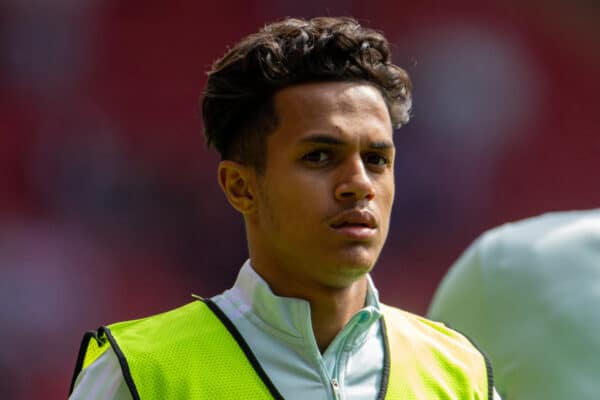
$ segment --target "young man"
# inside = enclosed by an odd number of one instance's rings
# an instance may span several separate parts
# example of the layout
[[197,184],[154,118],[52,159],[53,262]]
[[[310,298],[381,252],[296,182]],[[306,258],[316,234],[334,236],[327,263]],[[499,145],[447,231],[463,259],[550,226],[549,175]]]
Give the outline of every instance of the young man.
[[444,326],[379,303],[376,289],[368,274],[376,262],[386,238],[394,194],[394,157],[393,128],[408,122],[411,103],[410,82],[405,71],[391,63],[386,38],[345,18],[319,18],[308,21],[289,19],[268,26],[243,40],[212,66],[202,104],[206,138],[223,156],[218,168],[218,180],[229,203],[243,216],[246,228],[249,256],[232,288],[211,299],[200,299],[170,312],[139,320],[110,325],[86,336],[77,366],[72,398],[169,399],[487,399],[492,397],[491,373],[483,356],[466,338]]
[[446,322],[467,334],[487,351],[494,365],[497,378],[496,385],[504,399],[551,400],[576,399],[596,399],[600,390],[598,375],[600,368],[600,314],[597,309],[600,302],[600,209],[551,213],[502,226],[485,233],[470,247],[451,269],[440,285],[429,311],[429,317]]

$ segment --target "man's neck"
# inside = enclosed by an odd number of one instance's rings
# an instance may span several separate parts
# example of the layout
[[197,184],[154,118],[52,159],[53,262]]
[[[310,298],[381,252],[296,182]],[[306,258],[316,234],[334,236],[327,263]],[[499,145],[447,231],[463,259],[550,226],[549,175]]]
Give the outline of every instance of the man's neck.
[[365,306],[368,285],[367,276],[363,276],[349,285],[342,288],[331,287],[305,282],[300,284],[300,279],[295,279],[288,277],[282,277],[277,274],[272,274],[253,265],[254,270],[266,281],[272,291],[278,296],[300,298],[310,302],[312,328],[319,350],[323,352],[354,315]]
[[364,307],[367,291],[367,279],[365,277],[349,287],[337,290],[329,294],[329,296],[316,296],[308,300],[311,306],[311,320],[314,334],[319,350],[323,353],[341,330],[345,327],[354,314]]

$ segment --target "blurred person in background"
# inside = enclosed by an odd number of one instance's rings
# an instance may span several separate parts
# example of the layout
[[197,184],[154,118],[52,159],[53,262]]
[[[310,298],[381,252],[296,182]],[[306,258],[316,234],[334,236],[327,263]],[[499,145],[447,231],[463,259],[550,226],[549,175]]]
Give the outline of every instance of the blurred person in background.
[[232,207],[242,214],[245,223],[249,256],[232,288],[210,299],[200,298],[184,306],[159,315],[102,327],[84,337],[72,387],[71,399],[205,398],[368,399],[382,398],[423,399],[446,398],[492,399],[495,395],[488,361],[464,336],[444,326],[379,302],[377,291],[369,275],[386,240],[395,187],[393,130],[408,122],[411,103],[411,85],[406,71],[391,63],[387,40],[379,33],[362,27],[349,18],[317,18],[310,20],[288,19],[268,26],[242,40],[212,66],[202,104],[205,134],[223,158],[218,167],[218,181]]
[[485,233],[475,241],[452,267],[436,292],[428,313],[429,318],[443,321],[469,335],[490,357],[495,368],[496,386],[504,399],[551,400],[575,399],[582,400],[596,399],[600,390],[600,383],[598,379],[600,343],[600,317],[597,310],[600,299],[600,209],[584,211],[555,212],[513,223],[509,223]]

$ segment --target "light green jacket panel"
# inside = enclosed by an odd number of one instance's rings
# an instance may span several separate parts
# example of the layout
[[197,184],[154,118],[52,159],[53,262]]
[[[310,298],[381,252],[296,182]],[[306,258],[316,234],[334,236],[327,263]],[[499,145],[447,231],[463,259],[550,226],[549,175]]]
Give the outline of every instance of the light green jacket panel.
[[600,392],[600,356],[600,314],[597,309],[600,301],[600,209],[595,210],[551,213],[514,223],[506,224],[484,234],[474,242],[451,268],[437,290],[428,313],[429,318],[444,321],[472,338],[489,356],[494,366],[496,387],[504,399],[553,400],[575,399],[582,400],[597,399]]

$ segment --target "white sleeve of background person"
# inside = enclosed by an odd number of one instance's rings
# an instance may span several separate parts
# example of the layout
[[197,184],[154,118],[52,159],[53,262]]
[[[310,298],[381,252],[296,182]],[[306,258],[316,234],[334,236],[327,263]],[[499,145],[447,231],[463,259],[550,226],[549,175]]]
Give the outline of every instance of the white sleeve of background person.
[[[428,317],[434,320],[445,322],[450,326],[467,335],[472,341],[474,336],[478,338],[484,337],[489,326],[486,322],[486,313],[490,312],[484,292],[481,264],[480,243],[483,239],[479,239],[466,250],[460,258],[452,267],[438,288],[433,299],[428,312]],[[500,396],[494,387],[494,400],[501,400]]]
[[486,233],[471,246],[450,270],[435,295],[428,314],[433,319],[443,321],[472,338],[489,356],[492,361],[496,386],[505,398],[520,398],[531,400],[597,399],[600,389],[599,371],[600,329],[600,289],[600,209],[593,210],[550,213],[502,226]]
[[469,247],[451,268],[441,283],[434,296],[428,312],[428,318],[446,323],[451,327],[470,336],[475,336],[479,337],[485,333],[486,325],[486,315],[489,311],[484,293],[483,272],[481,268],[480,239]]
[[76,380],[73,391],[69,399],[72,400],[132,400],[132,397],[123,377],[121,368],[115,353],[110,347],[109,349],[90,365],[81,371]]

